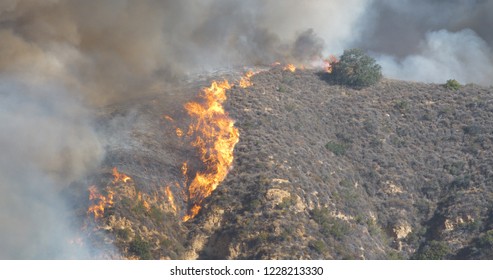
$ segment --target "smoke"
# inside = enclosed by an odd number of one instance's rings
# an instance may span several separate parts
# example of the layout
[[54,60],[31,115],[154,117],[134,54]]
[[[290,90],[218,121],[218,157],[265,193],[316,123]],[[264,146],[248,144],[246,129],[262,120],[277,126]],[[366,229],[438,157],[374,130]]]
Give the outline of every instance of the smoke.
[[71,224],[69,212],[59,192],[73,181],[83,176],[100,162],[103,151],[98,139],[89,122],[88,112],[75,101],[68,99],[62,88],[57,88],[42,82],[34,82],[34,77],[23,80],[19,78],[3,77],[0,81],[0,141],[2,156],[0,160],[0,221],[2,225],[0,232],[0,259],[52,258],[86,258],[90,257],[88,248],[75,246],[71,243],[77,238],[76,223]]
[[493,1],[487,0],[468,1],[462,0],[447,1],[443,0],[435,1],[420,0],[416,1],[396,1],[382,0],[374,2],[368,8],[367,12],[360,22],[365,25],[361,37],[354,41],[353,45],[369,50],[379,58],[378,62],[382,64],[385,75],[401,79],[442,83],[449,79],[455,79],[464,83],[476,83],[486,85],[492,85],[491,77],[493,73],[493,53],[491,49],[493,42],[493,34],[490,30],[493,26]]
[[380,56],[378,60],[384,70],[385,75],[391,77],[408,80],[414,80],[426,82],[442,82],[452,78],[457,80],[462,83],[472,82],[485,85],[490,84],[493,76],[493,57],[491,51],[485,42],[480,38],[471,30],[466,29],[461,31],[453,33],[443,30],[427,33],[426,38],[420,45],[418,54],[406,56],[404,59],[399,60],[394,57],[386,56]]
[[464,83],[471,82],[491,84],[493,64],[491,46],[493,42],[493,1],[411,1],[317,0],[301,1],[180,0],[145,0],[137,1],[115,0],[98,1],[58,0],[39,1],[31,0],[0,0],[0,130],[0,147],[3,154],[0,160],[0,217],[2,224],[0,231],[0,258],[45,258],[86,257],[91,248],[80,248],[74,252],[65,242],[75,234],[60,191],[72,182],[81,179],[99,165],[104,155],[103,143],[112,143],[96,132],[92,117],[96,111],[105,106],[129,98],[135,100],[147,94],[153,94],[164,85],[178,82],[187,75],[217,68],[251,65],[268,65],[276,61],[304,63],[333,53],[340,54],[345,48],[360,47],[372,52],[383,66],[385,74],[392,77],[424,81],[439,82],[454,78]]

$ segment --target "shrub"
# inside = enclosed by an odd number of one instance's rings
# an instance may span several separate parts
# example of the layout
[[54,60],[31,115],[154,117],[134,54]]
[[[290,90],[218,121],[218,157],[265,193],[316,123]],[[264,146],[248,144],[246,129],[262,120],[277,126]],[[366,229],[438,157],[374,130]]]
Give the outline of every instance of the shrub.
[[115,231],[115,235],[119,238],[124,240],[125,241],[129,240],[131,237],[131,232],[130,228],[120,228]]
[[346,152],[349,147],[349,145],[345,143],[342,143],[331,141],[325,145],[325,148],[329,150],[337,156],[340,156],[345,155]]
[[439,260],[443,259],[450,253],[450,249],[446,242],[442,241],[433,241],[435,240],[431,241],[422,248],[415,257],[416,259],[427,260]]
[[350,231],[350,225],[346,222],[333,217],[331,217],[327,208],[314,208],[311,213],[312,218],[320,227],[320,232],[325,236],[331,236],[338,240],[342,240]]
[[320,240],[313,240],[309,242],[309,247],[317,252],[317,253],[322,254],[327,250],[326,246],[324,242]]
[[377,83],[382,77],[381,66],[376,63],[375,59],[367,55],[360,49],[348,49],[350,50],[345,50],[339,61],[333,65],[332,76],[337,83],[355,87],[366,87]]
[[479,247],[484,248],[492,248],[493,246],[493,230],[489,230],[480,238],[479,239],[477,243],[478,243]]
[[461,88],[461,84],[456,80],[454,79],[448,79],[444,85],[444,87],[450,90],[457,90]]
[[129,247],[129,251],[137,256],[142,260],[147,260],[152,259],[152,255],[150,249],[150,244],[146,241],[142,239],[138,234],[135,239],[131,242]]

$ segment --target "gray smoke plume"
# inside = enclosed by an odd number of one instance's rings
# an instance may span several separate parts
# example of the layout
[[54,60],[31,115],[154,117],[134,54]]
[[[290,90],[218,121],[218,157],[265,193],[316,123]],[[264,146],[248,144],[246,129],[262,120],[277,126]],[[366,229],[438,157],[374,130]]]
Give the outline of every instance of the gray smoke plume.
[[88,111],[67,96],[62,88],[58,88],[32,77],[22,79],[18,76],[14,78],[3,76],[0,81],[0,145],[2,152],[0,159],[0,222],[2,226],[0,232],[0,259],[31,259],[90,258],[89,249],[78,245],[77,223],[71,224],[71,215],[61,196],[60,191],[73,181],[84,176],[86,172],[96,167],[103,155],[102,147],[89,121]]
[[493,83],[491,79],[493,72],[493,53],[491,48],[493,43],[493,0],[479,0],[473,1],[459,0],[447,1],[443,0],[429,1],[423,0],[413,1],[407,0],[401,1],[379,0],[369,6],[366,14],[362,21],[365,26],[362,36],[353,43],[374,53],[379,57],[378,61],[382,64],[385,75],[401,79],[443,83],[448,79],[455,79],[464,83],[470,82],[488,85]]
[[471,82],[491,84],[492,69],[493,19],[493,1],[424,1],[356,0],[336,1],[314,0],[303,1],[227,0],[146,0],[136,1],[114,0],[97,1],[61,0],[0,0],[0,147],[2,151],[0,162],[0,258],[86,258],[91,248],[74,249],[66,243],[77,234],[60,193],[67,185],[82,178],[99,165],[104,155],[105,138],[94,130],[92,116],[101,107],[128,98],[138,98],[179,80],[187,74],[222,67],[268,65],[276,61],[301,63],[331,54],[340,54],[347,47],[361,47],[376,55],[388,76],[415,80],[439,82],[454,78],[464,83]]
[[479,84],[488,85],[492,83],[491,77],[493,77],[493,57],[491,51],[485,41],[480,38],[470,29],[466,29],[453,33],[443,30],[426,33],[426,39],[420,44],[418,53],[399,60],[394,57],[382,55],[378,60],[387,76],[401,79],[428,82],[443,82],[449,79],[455,79],[462,83],[474,82]]

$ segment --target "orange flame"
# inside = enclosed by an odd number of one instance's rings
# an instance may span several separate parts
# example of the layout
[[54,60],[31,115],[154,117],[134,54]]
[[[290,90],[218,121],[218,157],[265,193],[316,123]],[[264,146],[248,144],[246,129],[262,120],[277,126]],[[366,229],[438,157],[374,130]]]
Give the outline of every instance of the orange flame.
[[171,122],[174,122],[174,119],[171,117],[167,115],[163,115],[163,118]]
[[198,214],[201,208],[201,206],[194,204],[192,208],[189,210],[189,214],[188,214],[183,217],[183,221],[185,222],[194,217]]
[[177,207],[176,209],[173,193],[171,191],[169,186],[166,186],[166,189],[165,189],[167,197],[172,209],[173,209],[176,214],[177,211]]
[[176,130],[176,135],[181,138],[182,137],[184,133],[183,132],[180,128],[176,128],[175,132]]
[[132,179],[130,177],[123,173],[119,173],[116,167],[115,166],[112,170],[112,173],[114,177],[113,183],[115,184],[119,182],[120,181],[125,183]]
[[242,88],[246,88],[251,86],[252,85],[252,81],[251,83],[250,79],[254,74],[254,72],[250,70],[241,78],[239,82],[239,86]]
[[191,144],[199,150],[201,160],[205,166],[205,170],[197,172],[194,178],[188,187],[188,201],[191,207],[187,215],[182,218],[184,222],[197,215],[200,209],[202,201],[212,193],[226,176],[233,162],[233,153],[234,147],[239,140],[239,134],[238,129],[234,127],[234,122],[225,111],[222,104],[226,99],[226,91],[232,87],[227,80],[220,82],[214,81],[210,87],[203,89],[201,97],[203,102],[190,102],[185,104],[185,108],[193,121],[189,128],[187,135],[194,135],[195,139]]
[[282,69],[284,70],[289,70],[291,72],[295,72],[296,70],[296,66],[293,65],[293,64],[289,64]]
[[138,192],[137,197],[138,201],[142,202],[143,207],[145,208],[148,213],[150,210],[150,206],[147,200],[143,196],[141,192]]
[[338,62],[338,60],[334,55],[330,55],[328,58],[323,60],[325,72],[328,73],[332,73],[333,67],[334,64]]
[[184,162],[181,169],[184,179],[184,184],[187,185],[188,183],[188,163],[186,162]]
[[106,197],[100,194],[95,185],[88,187],[89,193],[89,200],[94,203],[88,208],[87,213],[88,214],[93,214],[95,219],[96,220],[102,217],[103,217],[105,209],[106,208],[113,205],[113,195],[114,195],[112,191],[108,191],[108,195]]

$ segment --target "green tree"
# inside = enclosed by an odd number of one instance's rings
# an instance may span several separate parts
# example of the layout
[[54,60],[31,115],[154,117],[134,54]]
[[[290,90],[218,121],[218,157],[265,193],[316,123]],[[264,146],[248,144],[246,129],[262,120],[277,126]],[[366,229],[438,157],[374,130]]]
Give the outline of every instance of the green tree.
[[457,80],[453,79],[448,79],[444,85],[444,87],[450,90],[457,90],[461,88],[462,87],[460,83]]
[[375,59],[369,56],[363,51],[360,49],[348,49],[350,50],[345,50],[339,61],[333,65],[332,77],[337,83],[355,87],[365,87],[370,86],[378,82],[382,78],[381,67],[380,65],[376,63]]

